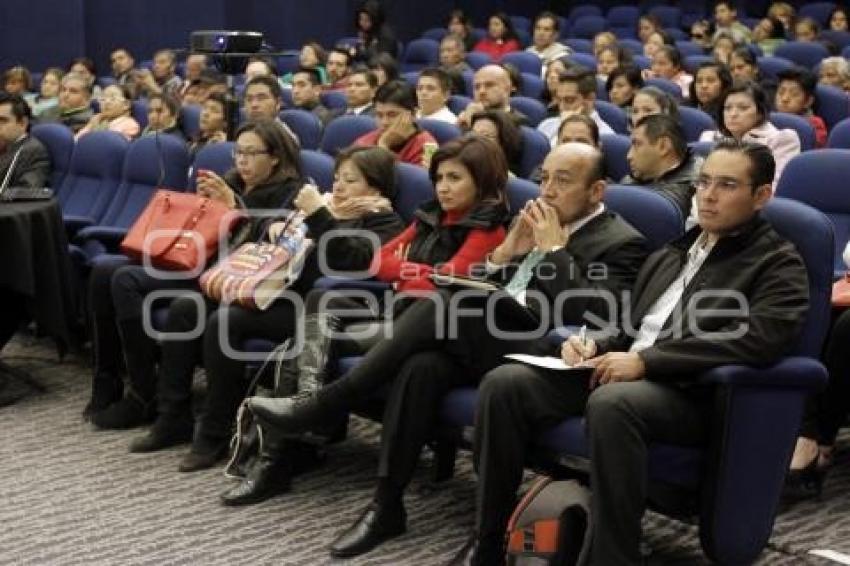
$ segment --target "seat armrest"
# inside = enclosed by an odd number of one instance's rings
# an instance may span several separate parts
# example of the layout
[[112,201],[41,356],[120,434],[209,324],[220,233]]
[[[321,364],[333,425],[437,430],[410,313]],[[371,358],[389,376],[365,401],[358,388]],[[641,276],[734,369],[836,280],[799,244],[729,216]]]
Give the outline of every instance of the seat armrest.
[[372,292],[379,294],[392,289],[392,285],[375,279],[351,279],[340,277],[335,277],[325,276],[320,278],[314,283],[313,288],[328,290],[363,290]]
[[814,391],[824,388],[827,381],[827,371],[821,362],[812,358],[802,357],[787,357],[782,359],[774,365],[765,367],[755,367],[739,365],[727,365],[717,367],[702,374],[699,379],[699,383],[741,387],[796,388],[808,389]]
[[120,243],[124,238],[129,230],[123,228],[108,226],[88,226],[80,230],[75,237],[76,242],[81,243],[87,240],[97,240],[101,242],[110,250],[117,250]]

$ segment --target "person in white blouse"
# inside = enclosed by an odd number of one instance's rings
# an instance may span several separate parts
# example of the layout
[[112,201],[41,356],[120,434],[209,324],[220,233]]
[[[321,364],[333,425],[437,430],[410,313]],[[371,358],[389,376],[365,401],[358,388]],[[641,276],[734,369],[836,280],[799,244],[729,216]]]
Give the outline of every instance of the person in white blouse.
[[447,72],[437,68],[426,68],[421,72],[417,81],[416,92],[418,108],[416,114],[417,119],[426,119],[443,121],[453,124],[457,124],[457,116],[446,106],[451,93],[452,78]]

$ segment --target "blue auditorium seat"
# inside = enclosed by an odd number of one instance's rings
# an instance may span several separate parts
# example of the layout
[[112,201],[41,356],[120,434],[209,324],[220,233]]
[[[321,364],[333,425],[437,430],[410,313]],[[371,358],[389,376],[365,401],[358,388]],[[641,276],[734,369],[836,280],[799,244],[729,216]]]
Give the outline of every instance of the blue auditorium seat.
[[526,73],[539,77],[541,74],[541,67],[542,63],[540,58],[532,52],[521,51],[508,53],[503,56],[501,60],[501,64],[510,64],[517,68],[522,73]]
[[839,149],[850,149],[850,119],[845,119],[835,125],[829,134],[827,145],[827,147]]
[[30,134],[44,145],[50,155],[53,171],[49,182],[56,195],[61,198],[62,183],[69,168],[74,148],[74,136],[70,129],[62,124],[50,123],[32,126]]
[[419,119],[417,122],[421,128],[429,132],[437,141],[441,145],[453,139],[460,137],[462,134],[461,130],[455,125],[441,120],[425,119]]
[[814,128],[810,122],[804,117],[792,114],[779,112],[771,112],[769,120],[773,125],[780,129],[792,129],[797,133],[800,143],[801,151],[806,151],[815,149],[816,143],[816,136]]
[[594,16],[590,15],[576,18],[571,25],[570,34],[575,37],[585,39],[592,40],[595,35],[602,31],[606,30],[608,26],[608,21],[604,18],[600,16]]
[[817,85],[815,93],[815,106],[817,113],[824,121],[828,129],[831,129],[841,121],[850,117],[850,95],[837,87],[825,85]]
[[322,140],[323,128],[322,123],[316,115],[311,112],[299,109],[287,109],[280,112],[280,118],[297,136],[303,149],[318,149]]
[[701,134],[705,131],[713,130],[717,129],[714,119],[707,113],[696,108],[680,105],[679,111],[681,122],[687,142],[694,142],[698,141]]
[[521,126],[523,141],[522,154],[520,160],[520,176],[527,179],[543,161],[548,154],[551,148],[549,141],[542,133],[527,126]]
[[525,115],[528,119],[528,125],[535,127],[546,117],[546,107],[538,100],[533,98],[522,96],[513,96],[510,100],[511,107]]
[[185,105],[181,107],[180,116],[180,120],[181,128],[187,140],[193,139],[199,135],[200,131],[200,115],[202,110],[199,105]]
[[334,159],[328,155],[319,151],[302,149],[300,153],[304,175],[309,178],[313,179],[316,185],[323,191],[331,191],[334,180]]
[[407,46],[400,62],[400,68],[402,72],[419,71],[427,67],[435,66],[439,64],[439,52],[440,46],[439,42],[431,39],[423,38],[419,38],[411,41]]
[[774,52],[774,57],[784,58],[804,67],[812,68],[823,59],[829,56],[829,52],[825,46],[817,42],[795,42],[793,41],[778,45]]
[[600,136],[601,147],[604,158],[606,176],[611,179],[616,183],[620,182],[624,176],[630,173],[630,168],[627,159],[627,154],[631,145],[630,139],[627,135],[610,134]]
[[188,187],[192,190],[196,188],[197,172],[200,170],[210,170],[223,177],[223,175],[234,167],[233,153],[235,142],[225,142],[207,144],[197,153],[192,164],[191,169]]
[[321,143],[321,150],[326,153],[333,156],[341,150],[352,145],[357,138],[376,129],[377,125],[373,118],[369,116],[361,116],[345,115],[332,120],[325,129]]
[[629,131],[628,124],[628,118],[625,112],[618,106],[612,103],[598,100],[595,103],[595,108],[602,120],[608,124],[617,134],[621,134],[628,135]]

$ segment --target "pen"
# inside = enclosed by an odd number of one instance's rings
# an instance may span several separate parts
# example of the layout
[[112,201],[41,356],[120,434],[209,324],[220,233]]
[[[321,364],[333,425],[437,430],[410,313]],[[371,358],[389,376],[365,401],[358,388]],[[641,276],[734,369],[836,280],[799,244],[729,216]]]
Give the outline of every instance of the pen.
[[584,353],[586,350],[587,340],[586,336],[587,332],[587,326],[583,325],[580,330],[579,334],[579,338],[581,342],[582,350],[580,357],[580,363],[584,362]]

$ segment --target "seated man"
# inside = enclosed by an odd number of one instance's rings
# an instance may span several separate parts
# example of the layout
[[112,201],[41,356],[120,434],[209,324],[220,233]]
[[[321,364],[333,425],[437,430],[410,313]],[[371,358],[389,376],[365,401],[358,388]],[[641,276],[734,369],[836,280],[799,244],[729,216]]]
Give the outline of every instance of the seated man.
[[696,180],[702,165],[702,158],[695,156],[687,145],[681,125],[671,117],[661,114],[656,114],[643,117],[638,122],[631,135],[631,146],[627,154],[631,174],[622,179],[622,184],[635,185],[645,185],[663,194],[675,203],[682,210],[683,220],[687,218],[691,210],[691,204],[694,193],[693,185]]
[[426,68],[421,71],[417,83],[416,91],[418,107],[416,118],[436,120],[456,124],[458,118],[447,106],[447,102],[451,94],[451,78],[446,72],[436,68]]
[[474,564],[497,564],[504,555],[504,532],[513,508],[529,443],[563,419],[586,412],[591,456],[593,564],[640,564],[641,518],[644,512],[647,489],[648,444],[655,442],[700,446],[706,441],[715,395],[712,389],[698,386],[694,380],[703,372],[724,364],[767,365],[779,358],[796,336],[808,307],[807,270],[793,245],[780,237],[758,213],[770,200],[775,163],[767,147],[728,139],[720,142],[704,163],[696,184],[700,225],[652,255],[639,271],[631,300],[624,305],[623,327],[607,334],[612,337],[584,345],[576,336],[565,342],[561,350],[564,361],[572,366],[583,361],[596,369],[590,382],[569,379],[563,374],[519,364],[507,364],[487,374],[481,384],[475,424],[475,457],[479,475],[476,534],[463,553]]
[[351,61],[351,54],[344,48],[336,47],[328,52],[326,67],[330,84],[326,86],[326,90],[345,90],[348,84]]
[[[260,420],[285,427],[326,418],[342,403],[353,402],[363,395],[358,386],[364,381],[392,383],[384,415],[378,483],[375,498],[360,518],[331,545],[332,557],[349,557],[362,554],[407,529],[402,494],[412,478],[422,448],[436,427],[441,399],[452,388],[476,383],[484,373],[504,363],[504,354],[520,352],[533,353],[553,348],[545,336],[555,323],[581,324],[587,311],[603,319],[614,315],[608,299],[629,290],[646,253],[644,237],[601,203],[605,189],[602,154],[586,144],[568,143],[553,149],[544,161],[540,198],[527,203],[517,217],[505,240],[492,253],[486,266],[493,281],[505,284],[503,292],[462,299],[473,303],[474,311],[464,302],[453,310],[436,300],[418,300],[395,321],[392,336],[375,345],[356,368],[318,392],[314,400],[286,411],[286,399],[251,399],[248,404]],[[492,318],[481,316],[481,303],[495,301]],[[575,291],[576,296],[560,301],[564,292]],[[513,333],[509,339],[498,335],[497,331]]]
[[482,66],[475,74],[473,79],[474,91],[474,100],[459,114],[457,124],[464,129],[469,129],[471,125],[471,118],[475,113],[485,110],[498,110],[506,112],[511,115],[518,126],[526,124],[527,118],[521,113],[510,107],[510,99],[512,87],[510,74],[504,67],[494,64]]
[[[52,168],[49,153],[39,140],[29,134],[31,111],[29,106],[21,96],[0,92],[0,185],[4,184],[9,187],[47,187]],[[14,160],[14,168],[9,171]]]
[[543,11],[535,18],[533,28],[533,45],[529,46],[526,51],[534,54],[541,58],[541,72],[544,73],[546,68],[551,62],[571,54],[571,49],[558,41],[559,37],[559,19],[555,13],[548,11]]
[[265,119],[277,121],[292,138],[300,145],[297,135],[284,123],[280,120],[279,115],[283,105],[281,86],[276,78],[268,75],[261,75],[253,78],[246,84],[243,97],[244,104],[243,108],[245,116],[248,120],[261,120]]
[[421,129],[414,121],[416,99],[412,87],[402,80],[395,80],[385,84],[378,89],[375,98],[375,109],[374,114],[378,125],[377,129],[362,136],[355,141],[353,145],[378,146],[393,152],[400,161],[420,166],[428,167],[430,158],[423,150],[424,146],[430,143],[435,150],[439,145],[430,133]]
[[329,122],[332,117],[331,111],[322,104],[320,96],[322,89],[321,77],[317,69],[313,68],[300,68],[292,74],[292,100],[294,108],[310,112],[317,116],[324,126]]
[[143,69],[139,72],[136,84],[139,94],[147,96],[154,94],[164,93],[177,98],[183,83],[180,77],[176,75],[176,55],[171,49],[161,49],[154,54],[152,70]]
[[547,137],[553,147],[557,144],[557,133],[564,116],[574,113],[586,114],[596,122],[600,135],[607,135],[615,133],[611,127],[601,118],[595,108],[597,82],[593,73],[583,70],[570,69],[561,74],[557,88],[556,94],[560,116],[545,119],[536,128]]
[[798,115],[807,119],[814,129],[816,138],[816,148],[826,147],[828,133],[824,120],[813,112],[817,79],[813,72],[801,67],[795,67],[778,73],[778,86],[775,96],[775,107],[777,111]]
[[180,114],[180,106],[176,99],[170,96],[162,94],[153,94],[148,99],[148,123],[141,135],[144,136],[158,134],[167,134],[176,136],[185,142],[185,136],[177,121]]
[[185,64],[185,76],[183,80],[178,94],[182,98],[194,82],[199,80],[202,74],[207,68],[207,58],[205,54],[194,53],[187,56]]
[[372,115],[374,112],[374,106],[373,101],[378,85],[377,77],[372,71],[365,67],[357,67],[346,77],[347,83],[345,90],[347,105],[346,109],[338,109],[332,112],[334,117],[342,115]]
[[472,72],[472,69],[465,60],[465,48],[463,38],[451,33],[441,39],[439,57],[440,69],[449,74],[452,82],[452,92],[455,94],[464,94],[469,95],[472,93],[467,93],[463,74],[467,72]]
[[135,63],[134,59],[128,50],[124,48],[119,48],[112,51],[110,59],[113,76],[119,84],[124,85],[128,83],[134,85],[135,83],[134,73],[135,69]]
[[75,134],[85,127],[94,114],[90,106],[91,92],[88,81],[83,76],[73,73],[69,73],[62,78],[58,105],[46,110],[39,119],[41,123],[59,122],[69,127]]

